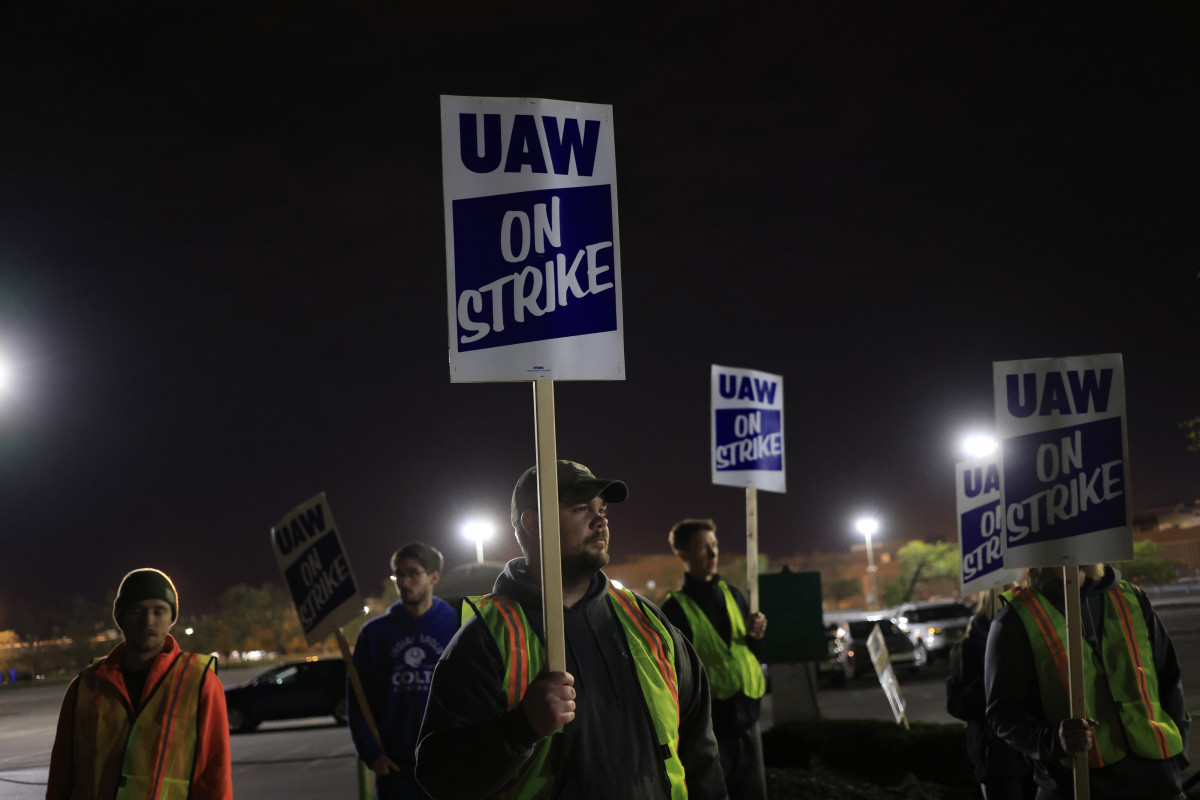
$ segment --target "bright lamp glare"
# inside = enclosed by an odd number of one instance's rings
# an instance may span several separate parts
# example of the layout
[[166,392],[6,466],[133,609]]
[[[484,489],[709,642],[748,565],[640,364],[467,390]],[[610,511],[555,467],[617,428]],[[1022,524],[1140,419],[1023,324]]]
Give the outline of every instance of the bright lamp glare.
[[494,528],[491,524],[483,522],[472,522],[465,524],[462,530],[464,535],[471,540],[478,542],[485,541],[491,538],[494,532]]
[[13,371],[11,365],[0,355],[0,395],[6,394],[11,390],[13,383]]
[[966,454],[973,458],[980,458],[988,456],[995,452],[998,445],[995,439],[986,435],[977,434],[966,437],[963,442],[963,449]]
[[877,532],[879,525],[878,521],[873,518],[861,518],[855,522],[855,529],[861,534],[865,536],[870,536]]

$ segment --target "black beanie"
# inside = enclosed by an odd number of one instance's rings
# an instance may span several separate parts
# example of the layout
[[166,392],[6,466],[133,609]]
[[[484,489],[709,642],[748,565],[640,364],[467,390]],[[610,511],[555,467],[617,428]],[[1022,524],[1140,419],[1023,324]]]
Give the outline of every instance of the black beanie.
[[173,582],[165,573],[153,568],[143,568],[131,571],[123,579],[119,587],[113,610],[114,619],[120,628],[122,615],[126,608],[144,600],[162,600],[169,604],[172,610],[172,623],[178,618],[177,594]]

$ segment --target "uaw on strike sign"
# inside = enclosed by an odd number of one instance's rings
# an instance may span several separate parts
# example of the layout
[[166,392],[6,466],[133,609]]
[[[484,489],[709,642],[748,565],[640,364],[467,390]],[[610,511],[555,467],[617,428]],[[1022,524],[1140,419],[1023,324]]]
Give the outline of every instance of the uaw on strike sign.
[[624,364],[615,157],[611,106],[535,99],[442,96],[441,102],[451,382],[531,380],[625,379]]
[[712,480],[713,484],[759,489],[777,492],[786,492],[783,422],[783,376],[756,371],[713,365],[711,374],[712,442]]
[[1001,587],[1018,579],[1019,571],[1004,567],[1004,530],[1001,494],[1000,462],[997,454],[986,457],[960,462],[956,467],[957,509],[958,516],[962,591],[964,595]]
[[325,494],[321,493],[288,513],[270,532],[277,562],[289,589],[308,643],[311,647],[321,642],[354,617],[362,614],[364,603],[360,594]]
[[1123,369],[1120,353],[1083,357],[1055,358],[994,363],[993,370],[997,431],[1001,441],[1001,487],[1006,543],[1005,566],[1030,567],[1122,561],[1132,559],[1131,499],[1129,485]]

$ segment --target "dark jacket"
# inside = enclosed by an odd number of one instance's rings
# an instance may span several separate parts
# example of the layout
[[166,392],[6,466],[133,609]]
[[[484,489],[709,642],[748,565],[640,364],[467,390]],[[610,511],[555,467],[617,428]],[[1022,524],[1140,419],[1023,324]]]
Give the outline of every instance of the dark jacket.
[[[555,776],[554,798],[614,797],[642,800],[670,797],[667,776],[622,628],[609,606],[607,576],[597,571],[583,600],[564,611],[567,670],[574,678],[576,716],[556,738],[550,757]],[[470,618],[445,651],[436,668],[418,748],[416,777],[435,799],[476,798],[496,795],[518,772],[539,740],[520,707],[507,711],[502,685],[505,666],[491,633],[479,617]],[[679,755],[685,769],[690,799],[724,798],[725,794],[716,742],[711,729],[708,680],[694,650],[682,635],[673,630],[680,710]],[[544,637],[541,589],[525,576],[525,559],[511,560],[496,582],[494,592],[517,599],[534,629]],[[643,606],[670,627],[658,608],[642,599]]]
[[[399,600],[389,608],[387,613],[368,621],[360,630],[352,657],[387,755],[399,765],[411,765],[415,760],[417,737],[424,712],[433,671],[438,659],[458,628],[458,612],[440,598],[434,597],[432,607],[420,617],[414,617]],[[360,759],[369,766],[383,753],[371,734],[354,692],[348,681],[348,716],[353,741]]]
[[[1042,789],[1064,798],[1072,796],[1073,772],[1059,761],[1066,756],[1057,737],[1058,720],[1044,719],[1033,652],[1026,630],[1015,608],[1008,605],[998,614],[989,633],[985,667],[988,724],[1012,747],[1033,759],[1036,780]],[[1146,759],[1131,753],[1114,763],[1088,771],[1092,800],[1123,800],[1134,797],[1144,800],[1165,800],[1181,796],[1181,772],[1186,769],[1190,720],[1185,707],[1179,664],[1172,642],[1144,593],[1138,590],[1139,603],[1150,634],[1162,707],[1178,726],[1183,740],[1183,753],[1167,760]],[[1102,579],[1085,581],[1081,588],[1084,646],[1099,649],[1104,620],[1104,594],[1119,582],[1119,574],[1107,565]],[[1043,593],[1055,608],[1063,613],[1064,603],[1061,586]],[[1120,724],[1115,720],[1100,720],[1100,724]]]
[[[731,624],[723,595],[718,586],[719,576],[714,576],[712,581],[702,581],[685,572],[682,591],[697,604],[723,640],[729,644],[732,634]],[[712,722],[714,730],[718,735],[741,732],[751,727],[760,719],[761,699],[748,697],[740,692],[723,700],[713,697],[712,702]],[[673,599],[668,598],[662,605],[662,610],[668,620],[680,630],[690,642],[693,638],[693,632],[681,605]],[[749,605],[743,593],[734,586],[727,584],[744,619],[749,613]],[[747,637],[746,646],[757,656],[761,641]]]
[[951,650],[951,673],[947,680],[947,712],[967,723],[967,750],[975,770],[976,781],[986,784],[1008,781],[1031,780],[1031,767],[1022,755],[1009,746],[988,727],[986,719],[986,696],[984,678],[986,645],[992,620],[980,612],[971,619],[966,636]]

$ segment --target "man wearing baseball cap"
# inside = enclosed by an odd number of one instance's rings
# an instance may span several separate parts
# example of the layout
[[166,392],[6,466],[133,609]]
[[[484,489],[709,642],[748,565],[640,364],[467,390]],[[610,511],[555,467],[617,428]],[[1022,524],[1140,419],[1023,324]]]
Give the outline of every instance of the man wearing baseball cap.
[[[416,777],[434,798],[489,797],[504,793],[516,800],[549,797],[626,797],[643,799],[725,798],[725,789],[711,722],[707,676],[693,648],[651,602],[629,591],[614,587],[602,570],[609,562],[608,505],[626,501],[629,488],[619,480],[597,478],[584,464],[557,461],[566,672],[548,672],[544,633],[536,469],[530,467],[515,484],[510,507],[511,521],[525,557],[509,562],[491,593],[479,602],[479,614],[469,620],[446,649],[436,668],[418,746]],[[465,757],[472,768],[460,769]]]
[[120,585],[112,614],[124,638],[106,657],[87,667],[69,686],[62,704],[52,753],[47,800],[142,798],[232,800],[229,735],[224,694],[213,657],[182,652],[169,631],[178,616],[178,597],[172,580],[158,569],[144,568],[127,573]]

